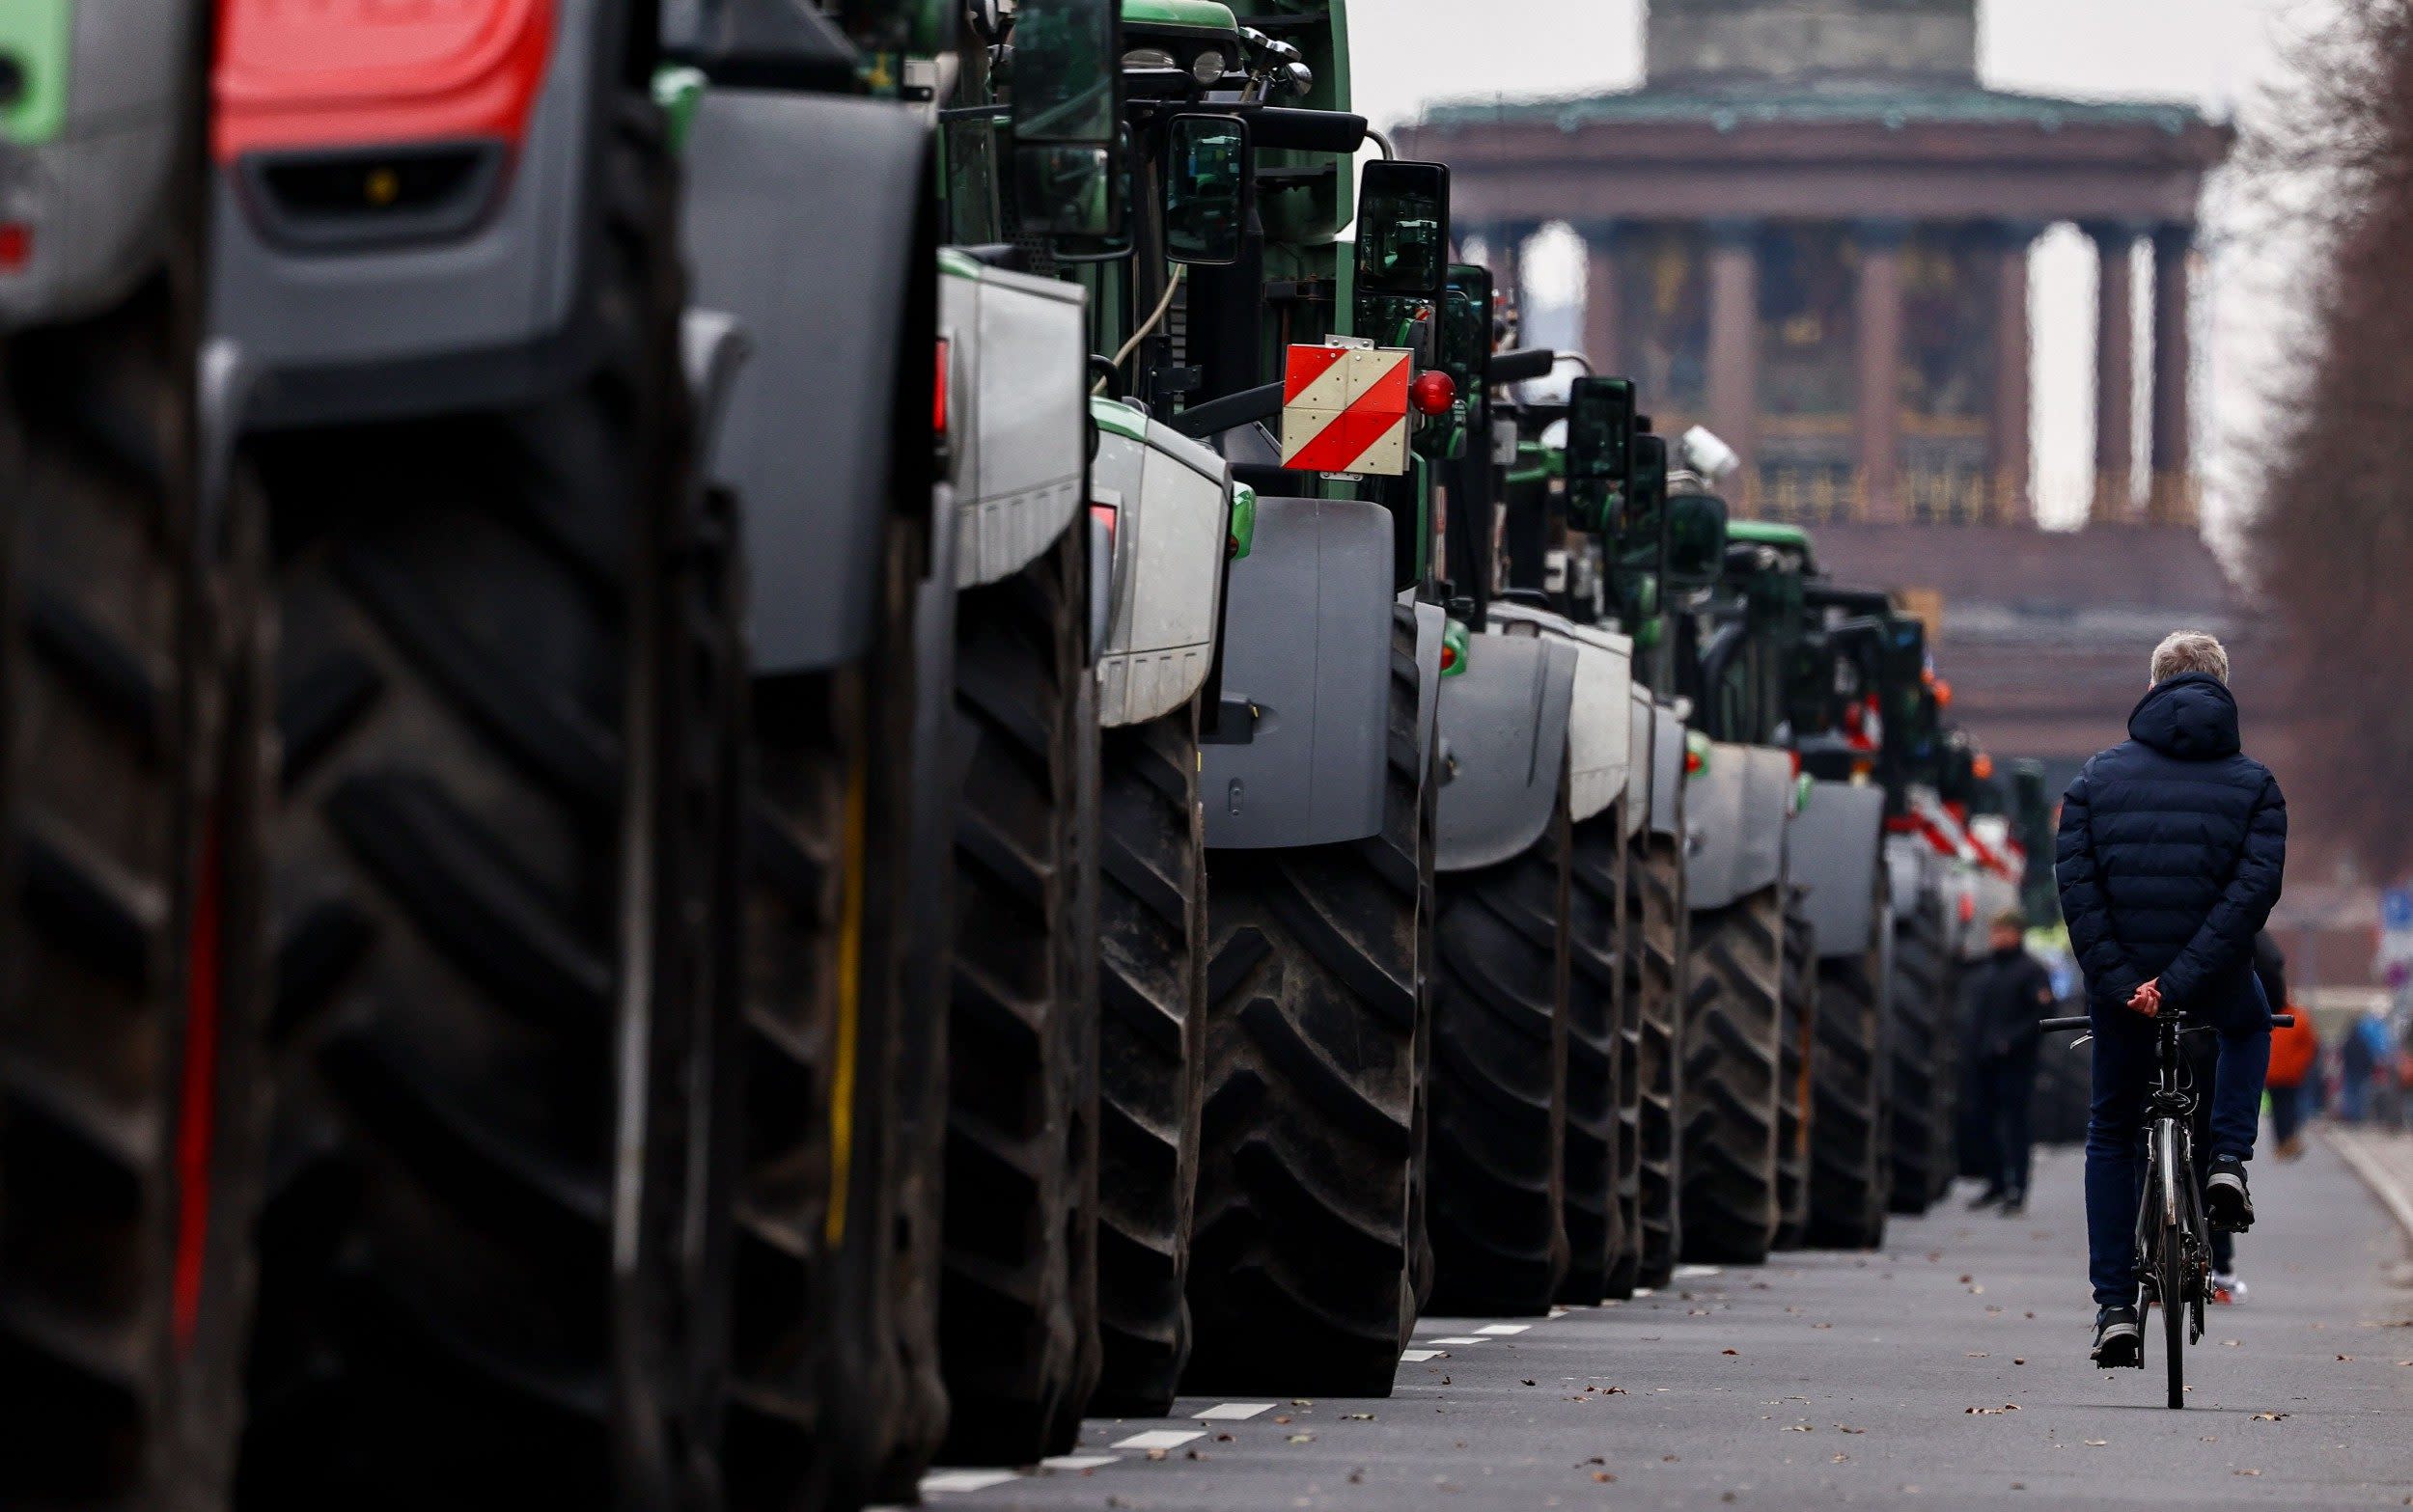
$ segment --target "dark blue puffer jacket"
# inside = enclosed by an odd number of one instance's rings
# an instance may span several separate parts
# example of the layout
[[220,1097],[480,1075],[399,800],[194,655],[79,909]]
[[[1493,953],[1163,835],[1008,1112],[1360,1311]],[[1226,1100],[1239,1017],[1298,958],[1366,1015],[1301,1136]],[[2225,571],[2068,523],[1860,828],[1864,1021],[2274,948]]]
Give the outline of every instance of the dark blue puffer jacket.
[[2166,1005],[2233,1028],[2247,1028],[2259,1004],[2252,988],[2252,946],[2281,893],[2287,829],[2285,800],[2269,770],[2241,754],[2236,704],[2228,688],[2210,674],[2185,673],[2150,688],[2130,715],[2130,739],[2091,758],[2066,793],[2057,841],[2056,871],[2063,912],[2094,1008],[2122,1007],[2141,982],[2157,978]]

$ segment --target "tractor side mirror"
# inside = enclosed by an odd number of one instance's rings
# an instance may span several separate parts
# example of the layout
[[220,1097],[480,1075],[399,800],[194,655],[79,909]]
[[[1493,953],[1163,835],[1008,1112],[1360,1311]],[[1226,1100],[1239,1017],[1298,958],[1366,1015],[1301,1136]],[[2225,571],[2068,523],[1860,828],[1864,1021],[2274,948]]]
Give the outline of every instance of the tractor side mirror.
[[1058,243],[1060,252],[1080,256],[1115,256],[1122,248],[1126,190],[1123,157],[1119,0],[1026,0],[1016,14],[1011,108],[1015,208],[1023,230]]
[[1715,495],[1686,494],[1667,500],[1667,575],[1673,587],[1700,587],[1717,582],[1722,572],[1727,543],[1728,505]]
[[1249,126],[1241,117],[1230,115],[1183,114],[1173,117],[1167,128],[1164,218],[1166,258],[1174,263],[1217,266],[1238,262],[1253,207],[1255,185]]
[[1371,295],[1440,300],[1444,292],[1450,227],[1450,173],[1444,165],[1384,159],[1367,162],[1360,178],[1356,245],[1355,285],[1359,297]]
[[1631,479],[1635,404],[1634,385],[1623,377],[1580,376],[1573,381],[1569,396],[1566,470],[1569,481],[1623,487]]

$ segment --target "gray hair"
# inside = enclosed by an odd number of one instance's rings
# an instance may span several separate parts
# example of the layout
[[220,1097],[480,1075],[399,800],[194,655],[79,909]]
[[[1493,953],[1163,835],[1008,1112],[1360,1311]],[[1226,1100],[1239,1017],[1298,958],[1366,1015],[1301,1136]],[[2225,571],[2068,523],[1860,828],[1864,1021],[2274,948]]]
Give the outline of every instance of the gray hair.
[[2209,633],[2183,630],[2171,633],[2154,648],[2150,663],[2150,679],[2156,684],[2171,677],[2190,673],[2207,673],[2225,684],[2230,674],[2229,657],[2221,643]]

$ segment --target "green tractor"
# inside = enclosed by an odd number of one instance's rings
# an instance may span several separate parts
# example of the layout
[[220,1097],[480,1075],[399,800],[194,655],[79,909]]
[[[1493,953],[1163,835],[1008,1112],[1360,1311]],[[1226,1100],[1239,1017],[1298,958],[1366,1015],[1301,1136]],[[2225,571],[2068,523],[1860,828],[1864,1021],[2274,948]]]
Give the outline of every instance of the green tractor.
[[0,1432],[0,1504],[197,1505],[225,1496],[241,1396],[250,1216],[257,1197],[260,1132],[249,1091],[263,958],[251,945],[266,775],[250,577],[259,568],[256,519],[235,519],[203,496],[207,28],[201,8],[172,0],[98,5],[34,0],[0,14],[0,1181],[8,1239],[0,1248],[0,1350],[13,1406]]

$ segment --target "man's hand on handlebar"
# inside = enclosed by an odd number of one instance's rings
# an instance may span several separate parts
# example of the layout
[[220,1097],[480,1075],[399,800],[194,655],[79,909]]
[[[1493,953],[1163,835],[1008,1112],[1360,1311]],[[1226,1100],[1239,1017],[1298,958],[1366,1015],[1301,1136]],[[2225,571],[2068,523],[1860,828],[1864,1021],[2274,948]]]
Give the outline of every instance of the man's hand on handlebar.
[[2128,1008],[2149,1018],[2157,1016],[2161,1006],[2161,997],[2157,977],[2147,981],[2135,990],[2127,1003]]

